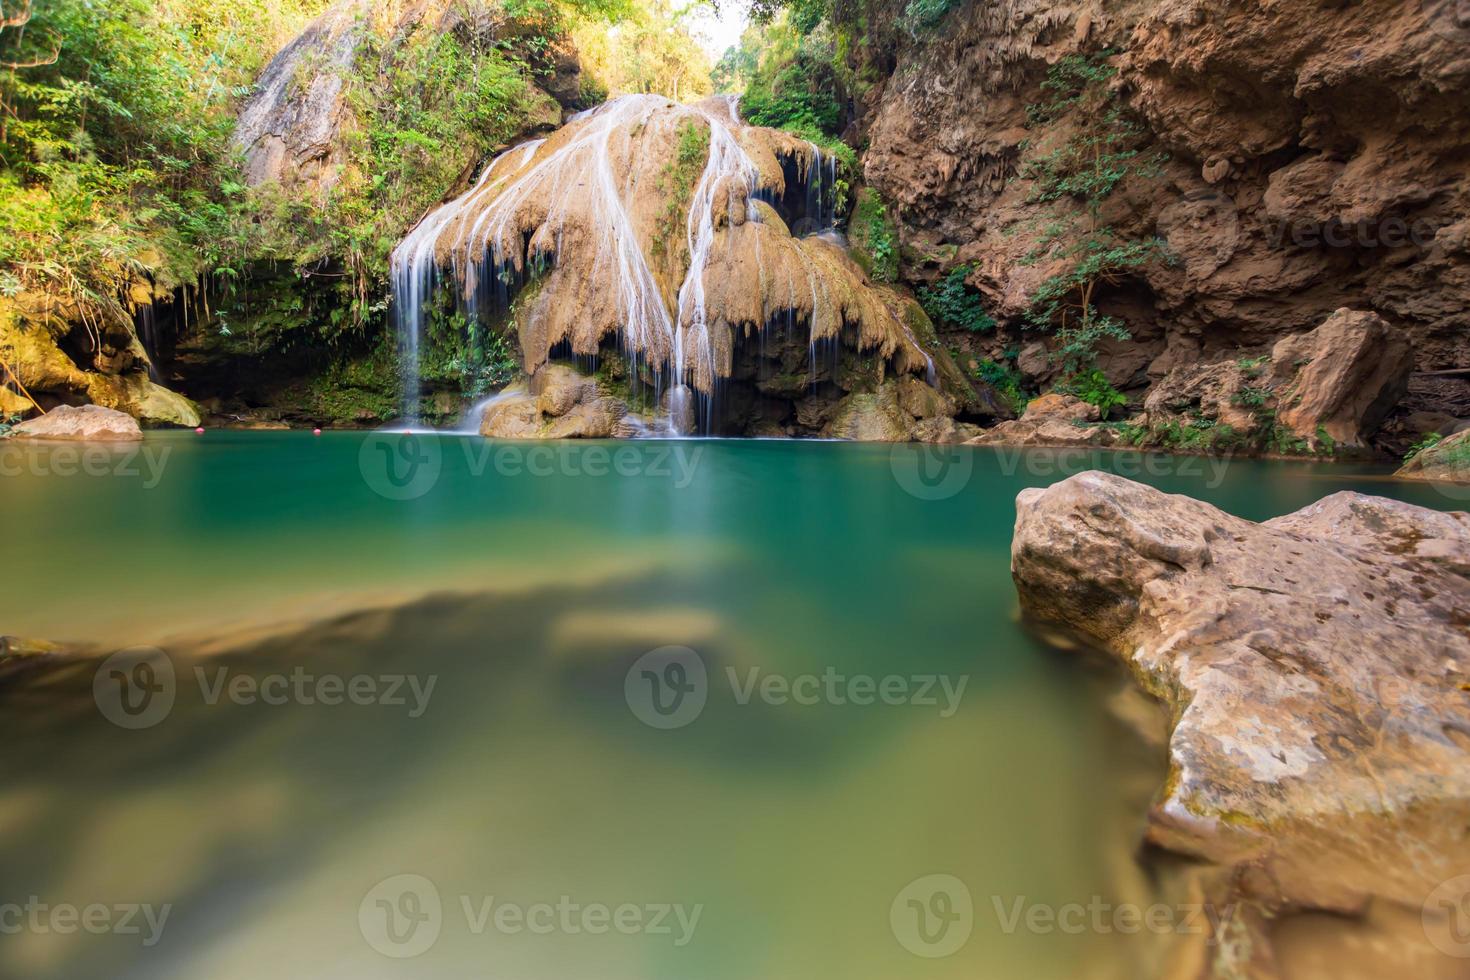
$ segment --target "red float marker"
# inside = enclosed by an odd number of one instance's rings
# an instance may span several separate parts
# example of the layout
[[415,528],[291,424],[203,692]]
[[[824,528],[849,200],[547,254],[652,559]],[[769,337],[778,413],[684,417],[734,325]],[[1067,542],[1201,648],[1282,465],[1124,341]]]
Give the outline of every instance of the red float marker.
[[198,427],[194,430],[196,434],[200,435],[204,434],[205,430],[203,427]]
[[319,436],[322,434],[322,430],[319,428],[313,428],[313,436]]

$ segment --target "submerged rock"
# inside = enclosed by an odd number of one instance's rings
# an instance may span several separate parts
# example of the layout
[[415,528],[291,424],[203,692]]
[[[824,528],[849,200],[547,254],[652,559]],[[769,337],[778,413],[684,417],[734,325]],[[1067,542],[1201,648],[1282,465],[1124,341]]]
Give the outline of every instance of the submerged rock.
[[[1026,614],[1082,635],[1122,659],[1142,689],[1161,701],[1171,722],[1168,779],[1149,815],[1147,837],[1154,843],[1234,870],[1218,877],[1215,901],[1243,902],[1255,908],[1243,956],[1269,963],[1270,922],[1300,909],[1362,914],[1375,899],[1413,913],[1416,928],[1420,907],[1436,887],[1470,865],[1470,514],[1442,513],[1356,493],[1340,493],[1291,515],[1255,525],[1211,506],[1106,474],[1091,472],[1019,496],[1011,569]],[[1410,929],[1405,940],[1422,953],[1425,936]]]
[[1419,480],[1470,483],[1470,428],[1448,437],[1416,454],[1395,474],[1402,478]]
[[51,440],[86,441],[136,441],[144,438],[136,419],[125,413],[96,405],[85,405],[80,407],[60,406],[39,417],[18,424],[12,430],[12,437]]

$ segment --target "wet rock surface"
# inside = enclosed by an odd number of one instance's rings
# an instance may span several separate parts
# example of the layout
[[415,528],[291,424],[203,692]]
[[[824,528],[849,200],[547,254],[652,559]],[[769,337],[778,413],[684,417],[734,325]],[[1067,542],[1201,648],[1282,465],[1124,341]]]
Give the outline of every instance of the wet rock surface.
[[[1228,870],[1216,879],[1211,899],[1249,905],[1236,967],[1270,965],[1272,937],[1295,911],[1324,910],[1354,918],[1380,906],[1410,911],[1417,929],[1420,908],[1434,889],[1470,864],[1470,566],[1470,514],[1437,512],[1356,493],[1338,493],[1291,515],[1255,525],[1198,501],[1091,471],[1019,496],[1011,568],[1024,612],[1035,620],[1059,626],[1120,658],[1140,688],[1161,702],[1169,723],[1167,780],[1148,816],[1146,835],[1151,843]],[[1399,936],[1416,957],[1434,956],[1421,930]],[[1279,975],[1222,969],[1219,959],[1203,975]]]
[[627,434],[620,425],[629,412],[626,403],[604,392],[596,380],[582,375],[567,365],[548,364],[528,382],[512,386],[485,408],[479,427],[480,434],[493,438],[516,439],[605,438]]

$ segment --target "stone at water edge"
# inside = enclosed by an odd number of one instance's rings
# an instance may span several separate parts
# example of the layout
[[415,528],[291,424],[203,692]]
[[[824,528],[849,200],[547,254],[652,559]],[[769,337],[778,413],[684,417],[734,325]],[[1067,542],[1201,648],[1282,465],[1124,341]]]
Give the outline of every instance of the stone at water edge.
[[1117,434],[1114,430],[1093,424],[1100,420],[1100,412],[1096,407],[1074,396],[1051,392],[1031,400],[1021,418],[1003,422],[968,440],[968,444],[977,445],[1058,448],[1077,446],[1108,446],[1117,442]]
[[509,386],[485,408],[479,427],[481,435],[492,438],[518,439],[605,438],[618,434],[619,423],[628,415],[627,404],[606,392],[595,378],[583,376],[573,368],[559,364],[546,364],[528,381]]
[[1454,482],[1470,484],[1470,428],[1445,438],[1434,445],[1418,452],[1396,473],[1398,477],[1417,480]]
[[[1161,701],[1172,723],[1166,789],[1149,813],[1147,837],[1157,844],[1233,870],[1214,902],[1245,901],[1273,919],[1304,908],[1360,914],[1374,898],[1417,916],[1435,886],[1470,868],[1470,522],[1470,514],[1443,513],[1356,493],[1339,493],[1291,515],[1255,525],[1204,503],[1103,473],[1089,472],[1019,496],[1011,569],[1025,613],[1077,633],[1122,659],[1141,688]],[[1411,931],[1397,937],[1421,954],[1425,938]],[[1269,948],[1270,939],[1259,931],[1250,937],[1258,953]]]
[[144,437],[136,419],[126,413],[95,405],[84,405],[79,407],[60,406],[39,417],[18,424],[12,430],[12,437],[51,440],[86,441],[138,441]]

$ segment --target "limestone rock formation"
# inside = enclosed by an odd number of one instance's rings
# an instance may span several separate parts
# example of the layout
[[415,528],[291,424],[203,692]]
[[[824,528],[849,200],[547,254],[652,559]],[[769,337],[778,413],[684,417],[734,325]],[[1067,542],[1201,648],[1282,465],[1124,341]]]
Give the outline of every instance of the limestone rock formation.
[[685,106],[654,96],[631,94],[579,115],[546,139],[513,148],[488,165],[468,193],[428,215],[394,252],[395,304],[411,362],[416,353],[425,302],[432,302],[439,269],[459,293],[459,304],[470,316],[490,316],[514,306],[525,370],[534,376],[557,348],[594,356],[610,343],[633,364],[635,376],[650,370],[664,389],[685,385],[705,396],[733,372],[737,344],[758,341],[774,325],[803,327],[812,353],[829,342],[864,352],[891,371],[937,376],[934,357],[922,348],[908,320],[909,300],[895,290],[872,283],[841,246],[816,234],[795,238],[772,203],[788,197],[788,181],[821,179],[820,153],[814,145],[781,132],[740,124],[731,99],[719,98]]
[[1284,336],[1271,347],[1271,353],[1175,367],[1148,391],[1138,424],[1157,437],[1173,428],[1207,423],[1216,438],[1213,448],[1224,450],[1264,445],[1282,449],[1293,443],[1305,450],[1361,450],[1406,389],[1413,358],[1407,341],[1376,314],[1340,309],[1312,331]]
[[596,380],[584,376],[565,364],[547,364],[529,382],[510,386],[485,408],[479,427],[481,434],[488,437],[510,439],[606,438],[626,434],[620,426],[629,412],[626,403],[604,391]]
[[[1294,514],[1259,524],[1110,475],[1089,471],[1047,488],[1020,493],[1011,569],[1026,614],[1061,627],[1118,656],[1144,691],[1161,701],[1170,725],[1168,779],[1149,816],[1147,835],[1156,844],[1231,869],[1213,900],[1242,902],[1254,910],[1233,961],[1268,964],[1271,933],[1294,912],[1317,909],[1357,917],[1378,903],[1402,909],[1414,926],[1399,938],[1420,954],[1426,949],[1419,908],[1435,887],[1470,864],[1470,562],[1470,514],[1435,512],[1384,499],[1342,492]],[[1235,976],[1217,958],[1212,973]]]
[[[1129,324],[1134,341],[1104,352],[1101,364],[1113,384],[1139,392],[1179,368],[1263,353],[1284,336],[1306,332],[1344,308],[1379,315],[1390,334],[1410,343],[1416,372],[1398,412],[1470,415],[1470,378],[1425,373],[1470,366],[1470,168],[1470,38],[1455,2],[1315,4],[1299,0],[1245,6],[1225,0],[1178,0],[1112,5],[1006,0],[958,6],[939,29],[915,42],[905,38],[886,81],[869,92],[860,126],[866,133],[865,176],[884,196],[900,226],[907,278],[929,282],[962,263],[1002,327],[995,349],[1024,348],[1034,337],[1019,331],[1019,318],[1048,269],[1027,259],[1047,214],[1025,169],[1045,137],[1066,133],[1066,120],[1041,128],[1027,119],[1048,66],[1069,54],[1113,49],[1118,98],[1143,129],[1140,154],[1168,154],[1155,175],[1131,180],[1110,198],[1103,219],[1128,238],[1164,240],[1171,256],[1104,290],[1099,307]],[[1315,425],[1283,415],[1283,421],[1307,440],[1316,438]],[[1323,423],[1334,439],[1351,444],[1356,434],[1329,419]]]
[[1413,360],[1408,342],[1376,314],[1340,309],[1310,333],[1283,338],[1272,348],[1272,366],[1279,383],[1284,384],[1285,402],[1277,417],[1299,437],[1310,442],[1325,436],[1341,446],[1359,448],[1405,393]]
[[1434,445],[1418,452],[1395,474],[1402,478],[1419,480],[1470,483],[1470,428],[1444,438]]
[[[81,318],[72,307],[55,307],[48,298],[27,291],[11,302],[0,302],[0,359],[7,363],[27,390],[45,405],[83,401],[124,412],[148,424],[194,427],[199,423],[199,413],[192,402],[149,377],[149,358],[130,326],[108,320],[93,327],[78,323]],[[0,410],[23,412],[35,407],[27,399],[11,395]]]
[[271,60],[256,82],[255,89],[240,108],[233,141],[244,157],[246,180],[253,185],[274,182],[284,186],[309,183],[322,193],[334,186],[342,159],[340,142],[342,126],[350,114],[344,98],[344,81],[356,58],[372,5],[364,0],[351,0],[331,6]]
[[13,438],[49,440],[116,442],[141,440],[143,436],[136,419],[126,413],[95,405],[85,405],[79,407],[59,406],[43,415],[16,425],[12,431]]

